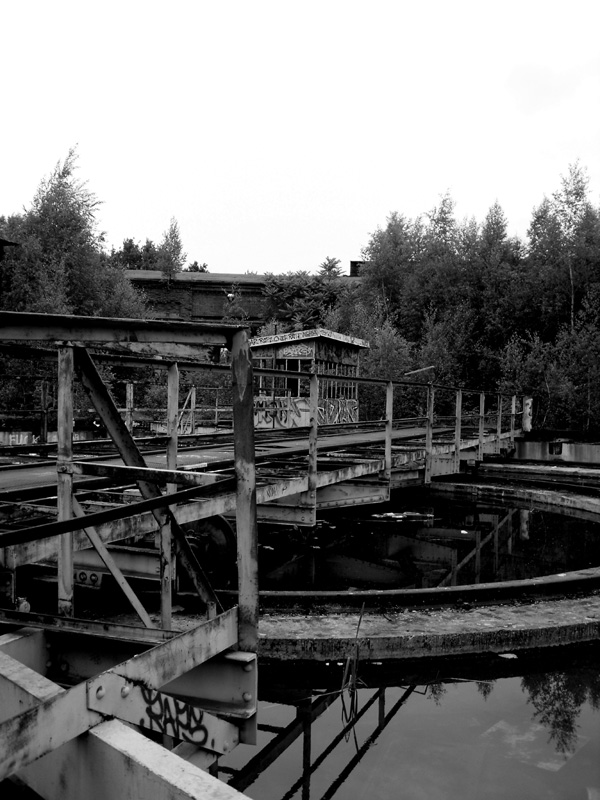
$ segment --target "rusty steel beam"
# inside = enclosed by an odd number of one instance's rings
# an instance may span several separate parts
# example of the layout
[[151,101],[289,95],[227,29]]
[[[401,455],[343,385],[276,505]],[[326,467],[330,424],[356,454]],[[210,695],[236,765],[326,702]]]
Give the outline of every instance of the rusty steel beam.
[[73,344],[96,345],[122,344],[127,342],[149,344],[188,344],[194,346],[215,346],[228,347],[239,326],[213,325],[172,321],[91,317],[0,311],[0,341],[39,342],[68,342]]
[[197,486],[203,486],[226,481],[230,479],[227,474],[215,472],[197,472],[196,467],[204,465],[196,465],[195,469],[185,469],[177,470],[150,468],[132,467],[120,465],[107,464],[100,462],[82,462],[74,461],[73,470],[76,474],[113,477],[117,479],[121,484],[143,480],[163,485],[169,483],[190,487]]
[[[172,513],[179,525],[217,515],[228,513],[236,508],[236,493],[228,492],[199,498],[200,493],[206,491],[207,487],[200,486],[184,490],[173,495],[161,495],[151,499],[107,509],[87,515],[87,524],[98,526],[136,517],[163,507],[177,505]],[[76,518],[62,522],[55,522],[24,529],[0,533],[0,547],[19,545],[42,540],[68,532],[81,530],[81,523]],[[306,476],[295,478],[289,478],[264,484],[256,489],[257,502],[263,503],[307,490],[308,480]],[[121,534],[120,528],[119,535],[113,536],[113,541],[128,537]],[[136,531],[134,527],[130,535],[135,537]],[[142,532],[148,532],[148,528],[145,524]],[[324,477],[318,476],[318,485]],[[211,488],[221,488],[219,483]],[[188,499],[196,502],[189,503]]]
[[[57,426],[57,512],[59,521],[67,521],[73,518],[73,476],[69,468],[73,453],[72,442],[73,420],[73,384],[74,362],[72,347],[60,347],[58,353],[58,403]],[[67,616],[73,616],[74,583],[73,578],[73,539],[71,531],[60,535],[58,553],[58,613]]]
[[[146,677],[132,682],[112,669],[67,691],[0,651],[0,682],[8,683],[14,705],[3,703],[0,729],[4,748],[0,756],[0,777],[17,773],[27,785],[46,796],[59,797],[78,800],[87,783],[85,794],[96,791],[100,780],[104,796],[120,796],[125,785],[127,795],[164,798],[221,797],[242,797],[208,775],[209,787],[200,772],[116,720],[102,721],[107,715],[121,717],[139,725],[202,743],[218,753],[229,752],[240,737],[238,725],[217,718],[179,700],[159,693]],[[157,653],[153,649],[130,661],[143,670],[145,661],[156,661]],[[126,752],[111,738],[116,731],[127,738]],[[139,771],[140,759],[149,749],[152,756]],[[130,745],[140,741],[138,757],[133,758]],[[14,709],[29,709],[17,716],[6,719]],[[161,774],[166,760],[172,768],[170,775]],[[108,750],[95,751],[95,741],[104,743]],[[197,655],[200,650],[197,639],[190,643]],[[84,741],[78,739],[79,731],[91,734]],[[69,772],[73,779],[64,784],[64,772]],[[231,637],[235,631],[235,620],[229,625]],[[214,631],[204,630],[209,639],[214,639]],[[89,782],[95,774],[96,785],[93,790]],[[158,659],[170,660],[168,656],[158,654]],[[222,639],[219,645],[226,646],[228,640]],[[52,758],[43,758],[52,751]],[[112,733],[106,742],[108,729]],[[150,669],[150,678],[156,677]],[[187,779],[181,783],[182,774]]]
[[[160,594],[161,626],[167,629],[171,628],[172,600],[172,550],[173,546],[172,527],[173,517],[169,514],[165,514],[164,522],[160,525],[158,541],[160,554]],[[179,392],[179,372],[177,364],[173,363],[169,367],[167,377],[167,431],[166,466],[168,470],[173,471],[177,470],[177,443]],[[167,493],[175,493],[177,489],[177,484],[169,482],[166,488]]]
[[460,456],[461,438],[462,432],[461,428],[462,422],[462,392],[460,389],[456,391],[455,400],[455,420],[454,443],[454,466],[455,472],[460,472]]
[[258,583],[257,507],[254,432],[254,411],[252,359],[246,330],[235,333],[232,348],[232,377],[234,432],[234,458],[237,483],[236,504],[239,610],[239,646],[241,650],[256,652],[258,645],[258,622],[259,606]]
[[[30,528],[28,535],[21,539],[21,543],[16,543],[6,549],[6,566],[12,569],[28,563],[34,563],[44,560],[56,561],[58,554],[58,543],[56,530],[48,537],[45,533],[42,537],[34,528]],[[94,524],[102,541],[106,544],[117,542],[130,538],[134,539],[156,531],[156,523],[150,511],[133,517],[124,517],[112,521],[99,522],[96,515]],[[75,552],[89,548],[89,541],[78,522],[78,530],[73,531],[73,544]],[[87,514],[87,520],[93,523],[92,514]],[[121,511],[123,507],[119,506],[117,510]],[[64,524],[72,525],[73,521]],[[61,525],[63,523],[49,523]]]
[[485,393],[481,392],[479,398],[479,407],[478,430],[478,437],[477,458],[478,462],[483,460],[484,448],[485,422]]
[[121,641],[131,643],[138,643],[143,646],[150,647],[175,637],[178,633],[157,628],[150,629],[138,626],[93,621],[27,612],[14,611],[9,609],[0,609],[0,624],[5,624],[12,627],[16,626],[25,626],[29,628],[34,628],[55,634],[74,634],[102,640]]
[[[42,796],[64,800],[78,800],[82,797],[152,796],[156,800],[191,800],[196,797],[230,799],[243,797],[214,778],[194,768],[169,751],[117,720],[109,720],[93,727],[84,740],[72,739],[56,750],[23,767],[18,774],[18,779]],[[41,705],[50,698],[67,694],[66,690],[13,658],[4,655],[0,636],[0,689],[3,693],[0,708],[0,721],[5,721],[15,713]],[[217,720],[219,744],[222,752],[229,750],[237,733],[236,726]],[[188,712],[192,720],[199,717],[197,708],[189,711],[186,705],[182,716],[175,715],[174,722],[182,721],[184,725]],[[165,698],[164,703],[173,705],[176,711],[182,707],[173,698]],[[198,734],[203,735],[202,724],[198,726]],[[156,714],[147,719],[153,722]],[[144,707],[141,718],[147,713]]]
[[425,472],[424,481],[426,485],[431,482],[433,447],[434,410],[435,392],[434,385],[429,383],[427,397],[427,415],[426,428],[425,451]]
[[389,381],[386,388],[386,414],[385,437],[385,468],[382,477],[389,482],[391,480],[392,462],[392,441],[393,419],[394,387],[393,382]]
[[[0,740],[3,746],[0,752],[0,780],[18,771],[31,762],[79,736],[102,722],[105,716],[91,708],[97,703],[90,703],[90,686],[85,683],[80,683],[67,691],[49,698],[30,709],[0,724]],[[102,686],[102,675],[118,675],[133,684],[140,684],[148,690],[156,690],[236,644],[237,638],[237,610],[233,609],[220,616],[148,650],[98,676],[93,685],[94,695],[98,699],[98,686]],[[255,695],[246,705],[250,711],[256,707]],[[107,713],[114,714],[114,708]]]

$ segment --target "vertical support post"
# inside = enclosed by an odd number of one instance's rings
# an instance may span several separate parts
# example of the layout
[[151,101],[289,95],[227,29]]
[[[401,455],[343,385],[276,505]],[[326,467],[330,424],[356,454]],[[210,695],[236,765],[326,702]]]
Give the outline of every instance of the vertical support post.
[[460,451],[462,430],[461,432],[462,424],[462,390],[456,390],[455,411],[455,440],[454,444],[455,448],[455,472],[460,473]]
[[[177,466],[178,426],[179,390],[179,369],[177,363],[173,363],[168,367],[167,380],[167,434],[168,440],[167,444],[166,457],[167,470],[175,470]],[[169,490],[176,491],[176,485],[169,485]]]
[[190,407],[190,434],[194,434],[196,422],[195,423],[196,400],[196,387],[197,386],[193,385],[191,390]]
[[456,587],[457,583],[457,576],[458,572],[457,565],[457,551],[452,549],[451,558],[451,585]]
[[425,474],[424,481],[426,484],[431,482],[433,447],[434,401],[434,396],[435,392],[433,384],[430,383],[428,387],[427,398],[426,442],[425,443]]
[[48,437],[48,383],[44,379],[41,383],[41,406],[40,443],[47,443]]
[[316,485],[318,462],[318,410],[319,380],[317,374],[313,373],[310,377],[310,395],[309,402],[310,406],[309,419],[310,428],[309,437],[308,470],[308,498],[311,506],[316,506]]
[[134,384],[129,380],[126,384],[126,408],[125,423],[127,430],[131,433],[133,433],[133,418],[134,396]]
[[386,415],[385,438],[385,465],[384,478],[389,484],[391,480],[392,462],[392,441],[393,417],[394,387],[392,381],[388,381],[386,389]]
[[481,565],[481,533],[478,529],[475,533],[475,582],[476,584],[480,583]]
[[215,396],[215,407],[214,426],[216,430],[218,428],[219,412],[219,392],[218,388],[217,388]]
[[506,525],[507,527],[507,553],[512,556],[513,548],[513,513],[511,512],[508,517]]
[[497,421],[496,440],[495,453],[499,454],[501,450],[501,444],[502,422],[502,401],[503,399],[501,394],[498,394],[497,399]]
[[[58,405],[57,428],[57,509],[59,521],[66,521],[73,517],[72,433],[73,429],[73,384],[74,362],[72,347],[65,346],[58,349]],[[73,542],[72,532],[59,536],[58,565],[58,614],[66,616],[73,616]]]
[[[160,527],[159,539],[160,549],[161,620],[161,628],[166,629],[171,629],[172,605],[172,535],[170,515],[165,515],[165,521]],[[167,430],[166,469],[175,471],[177,467],[177,446],[179,399],[179,371],[177,363],[173,363],[169,367],[167,375]],[[176,484],[167,484],[167,492],[171,493],[177,490]]]
[[513,395],[511,401],[511,410],[510,433],[510,441],[511,447],[514,447],[515,437],[516,408],[516,395]]
[[257,521],[256,512],[256,485],[254,439],[253,372],[247,332],[244,328],[234,333],[232,345],[232,373],[235,471],[237,480],[236,508],[239,606],[238,613],[238,644],[242,651],[257,652],[258,635],[257,631],[259,603],[258,594]]
[[525,396],[522,400],[523,404],[523,408],[522,429],[525,432],[531,432],[532,428],[532,413],[533,399],[529,396]]
[[483,461],[484,430],[485,418],[485,392],[480,393],[479,415],[478,438],[478,446],[477,461]]
[[498,580],[499,558],[499,529],[500,525],[496,524],[494,528],[493,537],[494,552],[493,561],[494,580]]

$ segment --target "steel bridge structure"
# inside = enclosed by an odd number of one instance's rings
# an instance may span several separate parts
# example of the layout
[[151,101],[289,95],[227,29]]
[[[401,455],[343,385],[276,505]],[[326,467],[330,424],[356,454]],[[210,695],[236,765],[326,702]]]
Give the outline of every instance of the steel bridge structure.
[[[2,448],[2,456],[13,461],[0,472],[0,778],[24,783],[45,798],[146,796],[175,798],[243,796],[211,775],[219,758],[240,743],[255,744],[259,610],[257,549],[258,521],[312,527],[320,510],[387,501],[391,488],[428,483],[436,476],[458,473],[464,460],[482,461],[484,454],[511,450],[520,431],[530,424],[530,403],[521,398],[476,393],[476,411],[463,413],[464,390],[418,383],[359,379],[385,393],[383,419],[349,426],[319,426],[319,378],[316,374],[288,373],[309,383],[310,426],[276,433],[254,431],[254,371],[246,329],[236,326],[93,318],[0,312],[0,356],[57,364],[58,408],[56,445]],[[167,436],[136,440],[123,419],[101,374],[102,364],[167,371]],[[211,437],[178,436],[180,370],[231,372],[233,431]],[[235,520],[237,588],[229,607],[217,596],[184,527],[225,517]],[[77,605],[76,576],[96,571],[110,575],[136,617],[86,615]],[[73,441],[73,392],[77,378],[109,436],[112,451]],[[39,563],[54,565],[55,606],[35,610],[20,591],[21,572]],[[173,616],[175,578],[182,572],[197,599],[197,612],[185,630],[178,629]],[[394,394],[409,386],[425,393],[424,415],[407,420],[394,418]],[[149,606],[131,584],[137,570],[153,578],[158,609]],[[439,390],[452,395],[452,412],[440,418],[434,401]],[[230,351],[230,365],[212,364],[207,354],[218,347]],[[282,377],[288,372],[260,370],[261,374]]]

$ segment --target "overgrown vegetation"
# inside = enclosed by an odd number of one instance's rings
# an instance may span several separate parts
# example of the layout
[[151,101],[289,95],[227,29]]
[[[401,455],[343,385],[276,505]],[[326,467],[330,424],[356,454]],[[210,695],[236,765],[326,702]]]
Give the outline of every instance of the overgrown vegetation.
[[435,382],[536,395],[537,423],[557,428],[573,427],[600,434],[600,210],[591,203],[586,170],[577,163],[570,166],[555,192],[534,208],[526,240],[508,236],[506,218],[500,204],[494,203],[482,223],[472,219],[457,221],[451,196],[446,193],[429,213],[412,220],[396,211],[373,233],[363,250],[362,280],[359,284],[341,279],[322,287],[323,269],[315,277],[297,273],[269,277],[265,310],[276,318],[279,331],[319,325],[368,339],[372,349],[363,362],[363,375],[397,378],[410,369],[433,365]]
[[[559,181],[556,191],[534,208],[525,241],[508,235],[506,218],[499,203],[494,203],[483,221],[456,219],[453,197],[446,193],[432,210],[412,220],[399,212],[391,213],[385,224],[370,235],[362,253],[361,281],[342,278],[339,259],[327,257],[314,273],[306,271],[266,276],[263,333],[321,326],[370,340],[371,349],[362,362],[363,375],[398,379],[408,371],[431,365],[434,382],[536,395],[537,423],[556,428],[577,428],[600,434],[600,209],[591,202],[587,171],[576,162]],[[207,271],[207,264],[187,263],[177,222],[173,218],[159,243],[124,240],[122,248],[108,252],[96,222],[98,199],[76,175],[77,156],[73,150],[41,184],[30,206],[22,213],[0,218],[0,237],[20,245],[6,248],[0,266],[0,308],[13,310],[110,316],[141,317],[152,313],[127,279],[126,269],[158,269],[169,275],[184,269],[194,272]],[[226,321],[246,320],[242,294],[233,290]],[[35,385],[17,392],[5,381],[4,398],[10,405],[35,393]],[[14,366],[4,361],[4,372],[9,373]]]

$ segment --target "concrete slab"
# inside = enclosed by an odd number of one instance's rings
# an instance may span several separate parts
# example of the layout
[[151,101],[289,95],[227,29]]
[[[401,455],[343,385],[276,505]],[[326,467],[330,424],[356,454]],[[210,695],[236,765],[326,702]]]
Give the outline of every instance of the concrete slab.
[[262,615],[259,626],[259,657],[281,660],[301,659],[338,660],[357,654],[360,659],[383,660],[468,654],[488,651],[498,653],[592,641],[600,637],[600,593],[596,592],[584,598],[548,600],[539,602],[488,606],[465,609],[406,610],[383,614],[365,613],[362,618],[356,613],[301,616],[293,615]]

